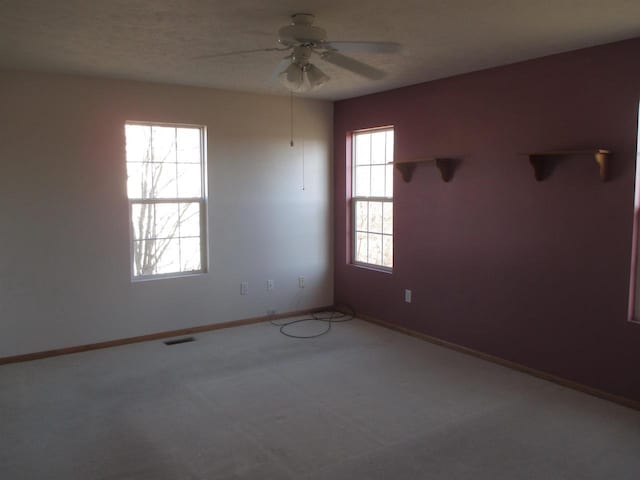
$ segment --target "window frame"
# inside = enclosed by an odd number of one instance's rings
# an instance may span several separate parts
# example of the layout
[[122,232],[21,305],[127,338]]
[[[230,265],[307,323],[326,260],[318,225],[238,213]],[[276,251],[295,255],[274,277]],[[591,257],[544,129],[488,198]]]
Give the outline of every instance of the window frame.
[[[156,280],[197,276],[207,274],[209,270],[208,225],[208,207],[207,144],[207,129],[205,125],[148,121],[128,120],[124,122],[125,136],[125,193],[127,197],[129,222],[130,278],[132,282],[142,282]],[[126,153],[126,129],[127,125],[135,125],[146,126],[151,128],[156,127],[187,128],[198,129],[200,133],[200,181],[201,195],[196,197],[146,198],[130,198],[128,191],[128,159]],[[183,203],[199,203],[200,247],[200,269],[194,270],[171,272],[147,275],[135,275],[135,232],[133,224],[133,211],[134,205],[145,204],[153,205],[162,204],[180,204]]]
[[[384,203],[391,204],[392,212],[394,208],[394,196],[389,197],[383,196],[356,196],[356,140],[357,135],[385,131],[393,131],[394,141],[393,155],[395,156],[395,129],[393,125],[384,126],[355,130],[350,132],[349,139],[350,146],[349,187],[350,236],[349,260],[350,264],[357,267],[379,271],[392,274],[395,263],[394,253],[395,247],[395,222],[393,222],[391,234],[381,233],[382,237],[389,235],[392,239],[391,267],[379,264],[364,262],[356,260],[357,247],[356,208],[357,202],[380,202],[384,212]],[[385,166],[390,163],[385,155]],[[392,167],[391,172],[393,184],[394,171]],[[370,163],[366,165],[379,165]],[[368,229],[366,233],[371,233]]]
[[633,223],[632,230],[632,238],[631,261],[628,302],[627,317],[627,322],[640,325],[640,292],[640,187],[640,104],[639,102],[637,113],[637,127],[635,172],[634,191]]

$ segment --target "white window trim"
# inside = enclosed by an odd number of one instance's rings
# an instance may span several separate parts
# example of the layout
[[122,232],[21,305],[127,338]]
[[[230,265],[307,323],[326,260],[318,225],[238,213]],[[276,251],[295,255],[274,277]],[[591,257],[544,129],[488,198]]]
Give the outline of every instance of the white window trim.
[[[133,199],[128,197],[127,186],[127,159],[125,150],[125,191],[128,201],[129,239],[130,255],[129,259],[130,271],[130,278],[132,282],[143,282],[157,280],[200,276],[209,273],[208,208],[207,143],[207,126],[194,124],[131,120],[126,120],[124,125],[158,126],[180,128],[196,128],[200,130],[201,174],[201,197],[148,199]],[[134,259],[135,255],[135,233],[133,227],[133,205],[137,204],[180,203],[196,203],[200,203],[200,242],[201,268],[198,270],[148,275],[135,275]]]
[[632,253],[630,273],[628,310],[627,317],[628,322],[640,325],[640,309],[637,304],[640,300],[640,104],[638,110],[638,120],[637,131],[635,184],[634,199],[632,241]]
[[[358,261],[356,259],[356,242],[357,235],[355,206],[358,201],[381,202],[394,204],[394,197],[364,196],[355,196],[354,193],[356,189],[355,166],[356,168],[355,157],[355,138],[358,134],[385,131],[392,131],[394,134],[394,146],[395,144],[395,129],[393,125],[356,130],[351,132],[351,157],[350,166],[351,188],[349,201],[350,205],[350,264],[357,267],[369,269],[385,273],[392,273],[395,266],[395,256],[392,251],[392,261],[393,267],[389,267],[382,265]],[[393,231],[391,235],[395,250],[395,216],[394,214]]]

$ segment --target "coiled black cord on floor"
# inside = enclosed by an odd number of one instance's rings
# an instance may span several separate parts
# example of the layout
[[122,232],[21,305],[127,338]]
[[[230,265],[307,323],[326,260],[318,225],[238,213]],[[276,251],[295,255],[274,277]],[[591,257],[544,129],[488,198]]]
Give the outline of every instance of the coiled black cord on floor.
[[[284,335],[291,338],[304,339],[316,338],[326,334],[331,330],[332,324],[337,323],[341,323],[349,321],[355,318],[355,312],[351,307],[345,306],[340,306],[342,310],[346,310],[347,313],[337,310],[314,313],[304,317],[291,320],[286,320],[280,321],[270,320],[271,324],[279,327],[279,331]],[[291,326],[302,324],[306,322],[321,322],[325,323],[325,327],[321,332],[308,335],[298,335],[291,332]]]

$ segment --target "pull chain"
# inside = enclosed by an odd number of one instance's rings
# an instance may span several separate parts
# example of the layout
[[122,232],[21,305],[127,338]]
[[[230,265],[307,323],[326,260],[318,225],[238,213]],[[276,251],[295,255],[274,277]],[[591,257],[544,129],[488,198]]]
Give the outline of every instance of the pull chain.
[[[294,148],[294,122],[293,99],[293,91],[290,91],[290,147]],[[305,188],[305,159],[304,142],[303,138],[302,145],[301,157],[302,169],[302,183],[301,188],[304,192]]]
[[293,115],[293,92],[294,91],[290,90],[290,146],[294,148],[293,129],[294,118]]
[[302,141],[302,189],[304,192],[305,188],[305,147],[304,138]]

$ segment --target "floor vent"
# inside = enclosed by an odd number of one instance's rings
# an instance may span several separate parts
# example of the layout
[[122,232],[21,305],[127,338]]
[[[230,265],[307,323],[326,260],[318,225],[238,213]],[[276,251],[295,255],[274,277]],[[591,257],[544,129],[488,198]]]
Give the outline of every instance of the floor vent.
[[185,337],[183,338],[175,339],[164,341],[163,343],[168,346],[191,342],[195,341],[195,337]]

